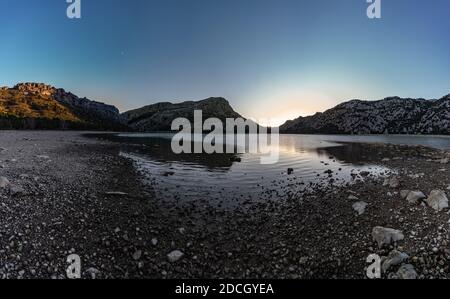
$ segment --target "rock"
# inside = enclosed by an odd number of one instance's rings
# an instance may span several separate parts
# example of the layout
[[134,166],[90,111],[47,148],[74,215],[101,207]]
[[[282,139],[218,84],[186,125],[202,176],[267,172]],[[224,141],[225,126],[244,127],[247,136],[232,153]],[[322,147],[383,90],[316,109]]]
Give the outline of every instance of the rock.
[[409,257],[407,254],[400,252],[396,250],[392,250],[382,265],[382,269],[383,273],[387,272],[392,266],[396,266],[399,265],[407,260]]
[[418,275],[413,265],[409,264],[403,264],[399,269],[397,273],[397,277],[400,279],[406,279],[413,280],[417,279]]
[[390,179],[389,182],[389,187],[394,188],[398,188],[400,185],[399,179],[396,177],[394,177]]
[[238,163],[242,162],[242,159],[239,157],[231,157],[230,160],[230,162],[238,162]]
[[166,171],[168,172],[164,172],[162,175],[166,177],[171,176],[172,176],[176,173],[172,171]]
[[95,279],[98,277],[96,276],[100,274],[100,271],[97,269],[92,267],[86,270],[87,275],[88,273],[91,277],[91,279]]
[[435,210],[437,211],[441,211],[449,207],[448,203],[448,199],[444,191],[440,190],[432,190],[428,198],[426,200],[427,204]]
[[294,173],[294,169],[292,168],[288,168],[287,172],[289,176],[290,175]]
[[390,228],[386,228],[378,226],[374,228],[373,229],[372,234],[373,240],[377,242],[377,243],[380,249],[381,248],[385,245],[390,245],[391,243],[400,241],[404,239],[404,235],[401,231]]
[[400,185],[399,179],[396,177],[391,177],[393,178],[388,178],[384,181],[383,186],[388,186],[392,188],[398,188]]
[[0,189],[4,189],[10,186],[10,184],[9,180],[5,177],[0,177]]
[[448,164],[450,160],[448,159],[450,158],[444,158],[440,160],[440,163],[443,164]]
[[402,190],[401,189],[400,194],[401,199],[406,199],[408,195],[411,191],[409,190]]
[[361,215],[364,214],[365,210],[368,205],[366,202],[360,201],[355,203],[354,203],[352,207],[353,207],[353,209],[359,214],[357,215]]
[[355,201],[360,199],[358,198],[357,197],[353,195],[349,195],[348,200],[350,200]]
[[174,263],[178,261],[184,257],[184,253],[178,250],[174,250],[176,251],[173,251],[167,255],[168,260],[170,263]]
[[155,246],[158,244],[158,240],[155,238],[154,237],[151,241],[151,243],[154,247]]
[[406,200],[410,203],[414,204],[418,204],[421,200],[425,199],[426,197],[424,193],[420,191],[411,191],[410,193],[409,191],[407,198],[406,196]]
[[140,259],[142,255],[142,251],[141,250],[137,250],[133,255],[133,259],[137,261],[138,260]]
[[20,186],[14,185],[16,186],[11,186],[10,189],[10,194],[13,196],[19,196],[24,194],[25,192],[25,190]]

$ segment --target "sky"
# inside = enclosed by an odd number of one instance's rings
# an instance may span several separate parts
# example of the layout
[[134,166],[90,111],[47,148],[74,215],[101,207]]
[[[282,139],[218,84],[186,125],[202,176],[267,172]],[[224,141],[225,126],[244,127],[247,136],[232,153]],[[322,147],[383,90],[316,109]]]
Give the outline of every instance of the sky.
[[275,125],[280,124],[286,120],[326,110],[346,100],[357,99],[375,100],[390,96],[438,98],[450,93],[450,0],[381,0],[382,19],[368,19],[366,11],[369,4],[364,0],[85,0],[81,0],[81,19],[69,19],[66,14],[67,0],[0,0],[0,86],[11,86],[19,82],[42,82],[66,89],[80,96],[113,104],[123,111],[162,101],[180,102],[187,100],[199,100],[215,96],[226,97],[237,112],[244,116]]

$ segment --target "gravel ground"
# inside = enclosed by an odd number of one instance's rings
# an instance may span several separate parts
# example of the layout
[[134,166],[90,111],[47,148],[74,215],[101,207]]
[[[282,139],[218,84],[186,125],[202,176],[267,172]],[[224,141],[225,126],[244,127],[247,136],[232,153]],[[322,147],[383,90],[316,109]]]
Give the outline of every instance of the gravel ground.
[[[347,186],[313,190],[287,202],[273,201],[234,210],[225,210],[210,206],[204,201],[173,204],[158,202],[152,194],[152,189],[142,184],[131,162],[119,156],[122,145],[106,141],[83,137],[80,132],[1,131],[0,136],[0,176],[8,180],[4,188],[0,178],[0,278],[66,278],[67,255],[75,253],[82,259],[82,278],[281,278],[300,279],[323,278],[366,278],[367,256],[374,254],[384,257],[398,252],[410,256],[394,263],[383,275],[385,279],[403,277],[406,263],[413,266],[418,278],[449,278],[450,244],[450,216],[447,209],[437,212],[423,202],[410,203],[401,196],[402,190],[421,190],[426,196],[433,190],[439,189],[450,195],[450,166],[445,159],[450,153],[421,147],[408,147],[373,144],[364,147],[369,151],[368,160],[395,170],[394,180],[386,181],[361,172],[356,183]],[[379,247],[372,237],[372,229],[379,226],[403,231],[403,240]],[[360,216],[351,206],[356,202],[363,202],[368,205]]]

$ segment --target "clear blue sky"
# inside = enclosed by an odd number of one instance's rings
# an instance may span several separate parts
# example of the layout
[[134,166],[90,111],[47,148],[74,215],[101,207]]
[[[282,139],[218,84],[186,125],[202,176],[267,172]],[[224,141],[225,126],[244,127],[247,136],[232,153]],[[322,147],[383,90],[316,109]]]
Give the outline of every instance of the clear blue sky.
[[342,101],[354,98],[377,99],[392,95],[411,97],[438,98],[450,92],[450,0],[421,1],[417,0],[382,0],[382,20],[371,20],[366,17],[367,0],[130,0],[82,0],[82,20],[71,20],[66,17],[66,0],[0,0],[0,85],[10,86],[23,81],[45,82],[72,91],[78,95],[115,104],[123,111],[159,101],[197,100],[213,96],[225,96],[239,112],[248,117],[260,118],[271,117],[278,121],[327,109]]

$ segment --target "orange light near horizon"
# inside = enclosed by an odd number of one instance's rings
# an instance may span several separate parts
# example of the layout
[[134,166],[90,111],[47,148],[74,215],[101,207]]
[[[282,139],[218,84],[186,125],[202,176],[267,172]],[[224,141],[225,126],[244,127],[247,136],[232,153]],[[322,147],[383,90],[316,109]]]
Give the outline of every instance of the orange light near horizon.
[[257,117],[249,117],[262,125],[267,126],[280,126],[289,120],[293,120],[299,117],[303,117],[313,115],[318,112],[322,112],[329,108],[333,105],[331,97],[324,94],[313,92],[284,92],[265,97],[263,100],[258,101],[258,105],[252,109],[252,116],[259,116]]

